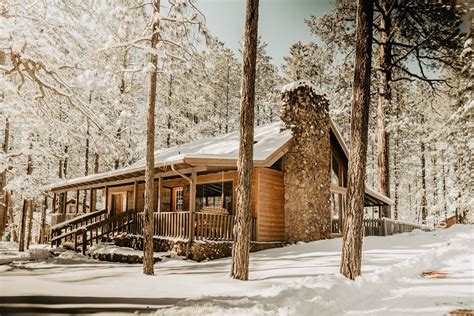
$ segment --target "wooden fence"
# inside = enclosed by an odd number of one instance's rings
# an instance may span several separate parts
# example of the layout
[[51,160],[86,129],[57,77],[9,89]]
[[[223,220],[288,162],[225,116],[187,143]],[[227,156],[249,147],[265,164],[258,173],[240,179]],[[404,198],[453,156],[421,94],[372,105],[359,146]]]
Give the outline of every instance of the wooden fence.
[[[384,218],[381,219],[376,218],[372,219],[363,219],[364,232],[364,236],[385,236],[397,234],[406,232],[410,232],[416,229],[427,229],[425,226]],[[342,228],[339,219],[332,219],[332,234],[338,234],[342,233]]]

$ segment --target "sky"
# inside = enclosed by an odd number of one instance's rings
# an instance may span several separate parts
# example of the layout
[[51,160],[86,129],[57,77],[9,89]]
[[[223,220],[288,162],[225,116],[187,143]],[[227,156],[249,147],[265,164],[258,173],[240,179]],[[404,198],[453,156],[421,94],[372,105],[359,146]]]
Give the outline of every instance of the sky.
[[[292,44],[298,41],[307,42],[313,39],[308,27],[303,20],[313,15],[320,16],[328,11],[332,7],[331,0],[260,0],[259,13],[259,34],[264,42],[268,44],[267,51],[273,59],[274,64],[279,65],[283,62],[283,57],[288,55],[289,49]],[[209,31],[237,53],[241,46],[241,41],[243,34],[245,11],[245,0],[197,0],[195,3],[200,10],[204,13]]]

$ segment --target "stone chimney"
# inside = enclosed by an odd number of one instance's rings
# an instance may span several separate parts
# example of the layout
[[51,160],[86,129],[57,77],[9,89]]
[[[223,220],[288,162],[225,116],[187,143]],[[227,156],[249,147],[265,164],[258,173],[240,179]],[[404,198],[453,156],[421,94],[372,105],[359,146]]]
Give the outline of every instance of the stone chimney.
[[284,123],[284,129],[291,129],[293,136],[294,144],[286,155],[285,162],[285,228],[287,240],[291,242],[298,241],[303,241],[307,242],[331,237],[330,169],[331,154],[330,141],[330,123],[328,101],[322,96],[315,93],[316,89],[310,82],[305,80],[295,82],[284,87],[282,91],[282,99],[281,118]]

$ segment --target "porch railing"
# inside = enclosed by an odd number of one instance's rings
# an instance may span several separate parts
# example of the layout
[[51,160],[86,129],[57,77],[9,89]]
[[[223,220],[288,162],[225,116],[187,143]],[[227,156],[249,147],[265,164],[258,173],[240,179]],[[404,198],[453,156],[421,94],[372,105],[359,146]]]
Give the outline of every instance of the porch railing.
[[67,242],[71,243],[71,246],[77,251],[80,245],[83,253],[85,253],[87,246],[92,246],[94,242],[99,243],[104,238],[108,240],[112,239],[116,235],[126,232],[132,232],[134,222],[137,214],[132,210],[128,210],[128,211],[97,221],[80,226],[56,236],[51,239],[51,246],[58,246]]
[[87,225],[105,220],[107,218],[108,210],[100,210],[93,212],[78,216],[70,220],[63,222],[51,227],[51,245],[55,246],[56,243],[69,236],[76,230]]
[[[194,240],[204,240],[229,241],[234,239],[233,228],[235,221],[235,216],[231,215],[226,215],[203,213],[197,212],[193,214],[193,230],[190,229],[191,217],[191,212],[162,212],[160,213],[154,213],[154,235],[171,238],[178,238],[189,239],[192,232]],[[144,225],[144,220],[143,213],[137,213],[133,231],[137,234],[142,234]],[[256,219],[252,217],[251,226],[251,240],[256,240]]]
[[[364,236],[385,236],[392,235],[400,233],[409,232],[413,231],[415,229],[428,229],[424,226],[400,221],[393,220],[388,218],[375,218],[371,219],[363,219]],[[339,219],[332,219],[332,234],[340,234],[342,230]]]

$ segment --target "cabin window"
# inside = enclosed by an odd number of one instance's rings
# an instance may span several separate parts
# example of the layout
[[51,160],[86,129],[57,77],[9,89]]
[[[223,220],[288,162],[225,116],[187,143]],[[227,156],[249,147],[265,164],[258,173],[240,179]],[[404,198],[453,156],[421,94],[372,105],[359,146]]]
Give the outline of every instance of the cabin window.
[[233,208],[233,188],[232,181],[225,182],[211,183],[201,184],[196,186],[196,210],[201,211],[205,207],[211,206],[212,207],[221,207],[226,209],[228,214],[232,214]]
[[332,155],[331,172],[331,183],[337,186],[340,186],[340,167],[339,163],[335,157],[336,156]]
[[183,200],[184,195],[183,194],[183,187],[175,187],[177,188],[173,188],[173,210],[176,211],[183,211],[184,199]]
[[[331,200],[332,222],[333,228],[332,232],[334,233],[338,233],[342,231],[342,224],[343,210],[344,206],[343,204],[345,201],[343,195],[338,193],[332,192],[331,195]],[[337,221],[337,226],[333,226],[336,224]]]

